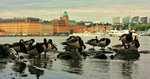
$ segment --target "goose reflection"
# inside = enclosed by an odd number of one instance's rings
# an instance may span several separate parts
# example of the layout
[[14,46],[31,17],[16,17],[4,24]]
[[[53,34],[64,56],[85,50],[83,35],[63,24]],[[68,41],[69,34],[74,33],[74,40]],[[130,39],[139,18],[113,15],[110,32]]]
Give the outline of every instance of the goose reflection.
[[89,67],[88,69],[92,69],[91,70],[92,73],[87,73],[90,74],[95,75],[97,77],[101,79],[111,79],[111,74],[109,73],[110,69],[110,61],[104,60],[98,60],[100,59],[96,60],[98,59],[91,61],[89,65],[88,63]]
[[132,79],[133,68],[132,70],[133,61],[125,61],[127,62],[123,62],[121,67],[122,75],[124,78],[128,79]]
[[53,61],[51,59],[47,58],[42,58],[44,59],[40,58],[36,58],[38,59],[34,59],[30,60],[30,64],[41,68],[51,68],[52,66]]
[[70,60],[62,60],[63,64],[62,71],[65,71],[70,73],[79,74],[81,75],[83,71],[82,70],[82,65],[81,60],[72,59]]
[[3,69],[4,70],[6,68],[7,62],[6,60],[0,59],[0,71],[1,73]]
[[26,68],[26,64],[24,62],[20,61],[16,61],[12,67],[13,71],[20,73],[20,75],[23,75]]
[[36,78],[39,79],[39,77],[43,75],[44,74],[44,70],[37,69],[37,68],[31,65],[30,66],[29,64],[28,69],[30,73],[31,74],[36,75]]

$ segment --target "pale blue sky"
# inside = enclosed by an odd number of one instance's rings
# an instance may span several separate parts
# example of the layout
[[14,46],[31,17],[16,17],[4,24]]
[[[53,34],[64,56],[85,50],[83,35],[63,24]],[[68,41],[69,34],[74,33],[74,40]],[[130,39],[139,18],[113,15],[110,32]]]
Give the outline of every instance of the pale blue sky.
[[70,19],[79,21],[83,20],[85,21],[89,20],[93,21],[112,22],[112,17],[121,16],[119,17],[132,16],[146,16],[150,17],[150,0],[0,0],[0,18],[4,18],[21,17],[38,17],[42,19],[49,20],[57,19],[62,15],[64,10],[66,10],[68,13]]

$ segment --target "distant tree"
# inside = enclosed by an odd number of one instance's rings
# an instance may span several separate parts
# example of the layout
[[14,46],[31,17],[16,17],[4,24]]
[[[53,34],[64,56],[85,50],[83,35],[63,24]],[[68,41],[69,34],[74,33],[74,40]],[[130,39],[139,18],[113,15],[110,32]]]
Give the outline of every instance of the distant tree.
[[74,32],[74,30],[72,28],[70,31],[70,34],[73,34]]
[[150,29],[150,25],[136,25],[132,28],[135,28],[137,30],[144,31]]

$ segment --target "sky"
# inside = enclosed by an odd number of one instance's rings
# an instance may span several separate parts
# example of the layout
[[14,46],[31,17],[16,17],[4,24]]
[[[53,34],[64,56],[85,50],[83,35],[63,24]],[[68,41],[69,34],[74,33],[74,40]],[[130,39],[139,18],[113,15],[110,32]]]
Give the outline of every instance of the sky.
[[142,16],[140,17],[146,16],[150,17],[150,0],[0,0],[0,18],[11,18],[16,17],[20,18],[25,17],[36,17],[45,20],[49,20],[58,19],[62,16],[64,11],[66,10],[68,13],[69,18],[70,20],[83,21],[100,21],[104,23],[108,22],[111,23],[112,23],[112,19],[113,17],[117,17],[136,16]]

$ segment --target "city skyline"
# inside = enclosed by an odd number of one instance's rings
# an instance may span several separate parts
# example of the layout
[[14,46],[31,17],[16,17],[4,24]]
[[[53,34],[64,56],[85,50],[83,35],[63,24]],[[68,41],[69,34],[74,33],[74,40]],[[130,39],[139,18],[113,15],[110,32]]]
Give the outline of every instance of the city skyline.
[[75,0],[77,1],[71,0],[29,0],[15,0],[11,1],[7,0],[1,0],[0,7],[0,18],[4,18],[23,17],[37,17],[46,20],[60,19],[58,18],[62,16],[62,15],[65,10],[68,12],[69,18],[69,19],[79,21],[97,21],[108,22],[112,23],[112,18],[118,16],[122,17],[131,16],[145,16],[150,17],[150,13],[149,0],[110,0],[104,1],[106,0],[94,0],[90,1],[84,0]]

